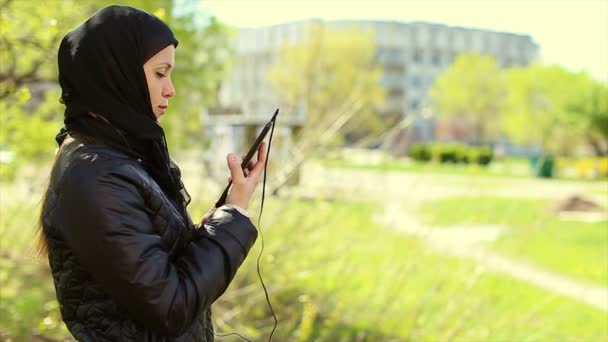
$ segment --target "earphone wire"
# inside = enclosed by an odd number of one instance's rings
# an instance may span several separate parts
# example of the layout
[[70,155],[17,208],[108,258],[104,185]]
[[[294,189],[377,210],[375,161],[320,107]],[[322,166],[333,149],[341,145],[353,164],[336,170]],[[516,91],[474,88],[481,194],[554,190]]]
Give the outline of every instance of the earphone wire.
[[[262,277],[260,267],[260,262],[261,256],[264,250],[264,237],[261,228],[260,222],[264,206],[266,182],[267,170],[268,163],[270,154],[270,150],[275,126],[276,120],[276,115],[272,120],[272,127],[270,133],[266,159],[264,165],[264,171],[262,191],[262,196],[260,212],[258,218],[258,225],[257,229],[260,234],[261,240],[261,248],[257,258],[256,266],[258,275],[265,294],[266,301],[274,320],[274,325],[267,341],[271,342],[274,333],[278,325],[278,320],[271,304],[268,292]],[[225,337],[233,335],[236,335],[245,341],[252,342],[251,340],[235,332],[232,333],[222,334],[213,333],[216,337]]]
[[273,317],[274,321],[274,325],[272,330],[269,336],[268,341],[270,342],[278,324],[278,320],[276,316],[272,307],[267,289],[261,275],[260,266],[260,259],[265,246],[263,234],[261,228],[260,222],[264,204],[266,183],[267,167],[269,159],[270,154],[270,150],[275,126],[276,122],[276,115],[273,119],[272,124],[267,152],[264,169],[263,185],[262,190],[262,197],[260,213],[258,219],[258,231],[260,232],[261,240],[261,249],[257,259],[257,270],[259,278],[265,293],[267,303]]

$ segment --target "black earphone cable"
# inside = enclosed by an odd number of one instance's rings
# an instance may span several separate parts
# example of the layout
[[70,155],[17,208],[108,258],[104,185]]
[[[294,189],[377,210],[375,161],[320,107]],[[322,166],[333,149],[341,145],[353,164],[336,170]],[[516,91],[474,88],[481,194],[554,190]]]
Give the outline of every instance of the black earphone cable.
[[[274,325],[272,330],[269,336],[268,341],[270,342],[276,329],[278,324],[278,320],[274,311],[271,304],[268,292],[262,277],[260,267],[260,261],[262,253],[264,250],[264,237],[262,232],[260,223],[263,210],[264,206],[266,182],[267,170],[268,163],[270,154],[270,151],[276,120],[274,117],[272,123],[267,151],[267,154],[264,166],[264,170],[262,192],[262,196],[260,212],[258,218],[258,225],[257,229],[260,234],[261,240],[261,248],[259,254],[257,258],[257,272],[262,286],[264,291],[267,304],[270,310],[274,320]],[[222,334],[214,334],[218,337],[226,337],[232,335],[236,335],[245,341],[252,342],[251,340],[239,334],[240,333],[232,332],[234,333]]]
[[[274,321],[274,325],[269,337],[268,341],[270,342],[278,324],[278,321],[273,309],[270,301],[268,292],[261,275],[260,268],[260,259],[265,246],[264,239],[261,228],[258,228],[261,238],[261,249],[257,259],[257,270],[259,278],[264,290],[266,298],[267,303],[273,317]],[[276,122],[275,119],[272,124],[266,158],[264,167],[264,171],[262,193],[262,197],[260,213],[258,219],[258,227],[261,227],[260,224],[264,203],[266,183],[267,167],[268,163],[270,154],[270,149],[272,141],[273,134]]]

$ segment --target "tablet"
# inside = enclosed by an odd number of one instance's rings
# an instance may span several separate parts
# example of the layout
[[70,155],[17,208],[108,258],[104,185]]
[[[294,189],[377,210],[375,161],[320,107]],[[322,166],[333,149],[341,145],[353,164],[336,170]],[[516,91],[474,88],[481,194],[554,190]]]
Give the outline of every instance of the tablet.
[[[244,171],[270,130],[271,127],[273,126],[279,111],[277,108],[270,121],[266,124],[250,148],[242,162],[241,165],[242,170]],[[229,183],[215,205],[216,208],[224,204],[230,187],[232,183],[231,180]]]

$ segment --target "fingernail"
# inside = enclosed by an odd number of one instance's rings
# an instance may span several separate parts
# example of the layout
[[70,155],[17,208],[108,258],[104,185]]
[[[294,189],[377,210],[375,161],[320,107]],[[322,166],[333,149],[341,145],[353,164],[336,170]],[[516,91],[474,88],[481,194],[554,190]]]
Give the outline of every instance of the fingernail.
[[229,160],[231,161],[235,161],[236,159],[235,155],[231,154],[230,156],[229,154]]

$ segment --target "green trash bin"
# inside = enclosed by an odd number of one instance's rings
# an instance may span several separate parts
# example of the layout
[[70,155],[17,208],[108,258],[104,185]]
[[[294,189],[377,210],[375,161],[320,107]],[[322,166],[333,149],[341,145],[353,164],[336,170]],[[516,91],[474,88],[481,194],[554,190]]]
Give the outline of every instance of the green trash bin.
[[555,161],[555,157],[551,155],[537,156],[530,158],[530,165],[533,171],[535,176],[543,178],[552,178],[554,169]]

